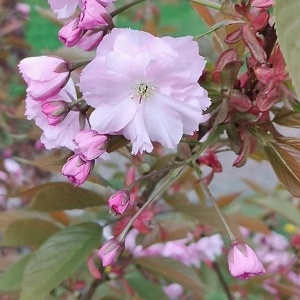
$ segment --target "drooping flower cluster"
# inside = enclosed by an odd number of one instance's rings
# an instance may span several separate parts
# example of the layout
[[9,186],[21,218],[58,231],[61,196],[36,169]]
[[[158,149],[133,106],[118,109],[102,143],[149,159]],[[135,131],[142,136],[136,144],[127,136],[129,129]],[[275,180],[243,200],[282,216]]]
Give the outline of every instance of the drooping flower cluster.
[[49,0],[52,10],[57,14],[58,18],[66,18],[72,16],[78,7],[80,9],[80,13],[76,17],[65,24],[59,32],[59,40],[69,47],[77,46],[83,50],[90,51],[96,48],[99,44],[104,36],[113,25],[112,18],[108,11],[111,7],[114,0],[67,0],[61,1],[53,0]]
[[[184,134],[192,135],[198,128],[199,124],[207,119],[202,113],[211,104],[207,93],[197,82],[205,66],[205,61],[199,54],[198,44],[189,37],[176,38],[166,37],[159,38],[145,32],[127,29],[113,29],[111,33],[105,36],[97,49],[96,56],[82,71],[79,84],[83,97],[78,99],[75,87],[70,75],[74,65],[59,58],[43,56],[23,59],[18,66],[27,84],[26,114],[29,119],[34,119],[37,125],[43,130],[42,141],[48,149],[65,146],[76,152],[67,162],[62,171],[74,185],[82,184],[92,170],[95,160],[103,156],[107,146],[108,139],[106,135],[122,135],[132,143],[132,153],[152,152],[154,141],[170,148],[176,147]],[[79,24],[93,23],[94,19],[87,19],[88,9],[86,1],[82,4],[86,9],[81,12],[86,15]],[[88,118],[86,112],[91,107],[93,108]]]

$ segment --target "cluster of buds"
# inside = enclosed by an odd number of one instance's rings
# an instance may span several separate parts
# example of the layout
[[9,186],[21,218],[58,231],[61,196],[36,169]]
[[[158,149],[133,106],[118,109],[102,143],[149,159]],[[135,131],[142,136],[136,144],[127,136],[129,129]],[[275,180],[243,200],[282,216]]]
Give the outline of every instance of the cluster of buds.
[[84,183],[94,167],[95,161],[97,159],[101,156],[105,155],[107,147],[108,142],[108,138],[106,135],[102,135],[92,130],[85,130],[87,131],[82,131],[77,134],[76,135],[73,141],[77,148],[74,155],[71,156],[63,167],[62,172],[63,175],[67,176],[70,181],[76,186]]
[[[84,0],[80,5],[81,13],[75,18],[68,22],[63,26],[59,32],[59,37],[60,41],[64,43],[68,47],[72,47],[76,45],[83,50],[90,51],[96,48],[99,44],[103,38],[105,34],[114,27],[112,17],[109,13],[107,9],[112,5],[113,0],[106,1],[98,0]],[[70,11],[69,13],[61,13],[60,16],[65,17],[69,16]],[[50,1],[51,3],[56,1]]]

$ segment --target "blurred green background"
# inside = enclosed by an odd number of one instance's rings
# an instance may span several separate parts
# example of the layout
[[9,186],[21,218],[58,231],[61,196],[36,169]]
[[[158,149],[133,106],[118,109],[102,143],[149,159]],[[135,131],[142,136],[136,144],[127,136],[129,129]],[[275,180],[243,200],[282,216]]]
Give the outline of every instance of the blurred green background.
[[[206,31],[205,25],[201,21],[199,17],[188,2],[180,0],[178,1],[169,1],[158,0],[153,2],[160,8],[161,14],[160,26],[167,28],[172,30],[171,35],[176,36],[191,35],[196,36]],[[32,54],[37,54],[42,51],[51,51],[56,49],[62,45],[57,38],[57,34],[60,27],[41,15],[36,11],[35,7],[38,6],[45,8],[50,8],[46,0],[25,0],[24,2],[31,5],[31,12],[28,24],[26,30],[27,39],[32,47]],[[128,27],[136,29],[140,29],[140,24],[136,22],[132,21],[132,13],[144,4],[140,4],[133,8],[132,8],[120,16],[118,16],[116,24],[119,27]],[[123,1],[123,0],[116,1],[117,6],[121,6]]]

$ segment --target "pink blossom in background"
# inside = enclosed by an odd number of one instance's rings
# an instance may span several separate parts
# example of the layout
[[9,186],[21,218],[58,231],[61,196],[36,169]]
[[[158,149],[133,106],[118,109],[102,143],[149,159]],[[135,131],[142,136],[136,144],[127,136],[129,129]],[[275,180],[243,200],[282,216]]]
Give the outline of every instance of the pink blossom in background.
[[126,210],[128,207],[130,203],[130,198],[129,193],[128,191],[123,189],[115,193],[109,198],[108,203],[109,206],[112,213],[119,214],[123,214]]
[[30,5],[23,3],[18,3],[15,5],[15,9],[21,13],[23,17],[27,19],[29,16],[31,10]]
[[99,134],[98,132],[90,130],[83,130],[76,134],[73,140],[73,141],[78,148],[79,155],[85,160],[93,160],[98,158],[103,155],[106,151],[108,143],[108,137],[105,135]]
[[103,39],[105,33],[102,31],[92,30],[88,30],[80,39],[77,44],[77,47],[85,51],[91,51],[95,49]]
[[153,148],[152,141],[156,141],[170,148],[175,148],[184,133],[191,135],[198,129],[198,125],[204,120],[203,112],[211,103],[206,92],[197,82],[205,65],[205,61],[199,54],[198,44],[189,37],[176,38],[168,37],[158,38],[148,33],[129,29],[113,29],[111,33],[105,36],[97,49],[96,58],[86,66],[81,75],[80,88],[87,103],[95,108],[90,117],[91,128],[105,134],[117,135],[121,134],[132,142],[132,154],[145,151],[151,152]]
[[55,57],[45,56],[40,56],[38,57],[29,57],[24,59],[20,61],[19,66],[20,73],[21,73],[28,86],[26,91],[33,99],[38,100],[45,100],[58,94],[68,81],[70,74],[67,63],[63,59]]
[[248,279],[254,276],[260,275],[266,273],[264,268],[262,264],[258,259],[254,251],[247,245],[238,241],[232,242],[232,244],[228,254],[228,263],[230,274],[234,277],[240,279]]
[[295,255],[289,251],[289,243],[286,237],[273,231],[269,235],[261,234],[257,234],[253,237],[253,241],[256,246],[256,253],[259,259],[266,265],[269,272],[277,272],[283,269],[289,269],[291,265],[295,262]]
[[163,243],[157,243],[143,249],[142,245],[136,245],[136,239],[139,233],[137,229],[132,229],[128,234],[125,241],[126,247],[133,255],[137,257],[142,256],[160,256],[169,257],[180,261],[185,264],[189,266],[193,266],[199,268],[201,261],[213,261],[222,253],[222,249],[224,244],[220,234],[218,234],[202,238],[195,243],[190,235],[185,239],[170,241]]
[[104,267],[106,266],[113,265],[117,260],[124,250],[125,249],[124,244],[124,243],[115,238],[111,238],[104,243],[98,252],[99,257],[102,261]]
[[50,6],[54,13],[56,13],[58,18],[66,18],[72,15],[75,11],[78,5],[81,7],[82,5],[82,0],[48,0],[48,2],[50,5]]
[[75,187],[84,183],[90,174],[94,166],[94,161],[86,161],[82,159],[79,155],[80,154],[74,154],[74,155],[70,157],[63,167],[62,169],[62,173],[63,175],[68,177],[69,180]]
[[220,256],[222,254],[222,250],[224,245],[224,243],[220,234],[213,234],[215,235],[202,237],[196,243],[196,248],[199,252],[199,256],[201,260],[208,261],[215,261],[216,257]]
[[167,286],[163,287],[163,289],[165,293],[169,298],[169,299],[174,300],[179,299],[179,298],[182,294],[184,290],[183,291],[183,287],[176,283],[172,283]]
[[64,146],[72,150],[73,150],[77,147],[72,141],[75,135],[81,130],[85,129],[89,129],[88,125],[85,121],[85,117],[78,111],[70,111],[63,121],[55,126],[49,125],[47,116],[42,112],[42,105],[47,102],[52,101],[60,101],[71,102],[70,94],[75,100],[77,98],[76,93],[75,87],[73,81],[70,79],[67,85],[62,89],[58,95],[48,99],[45,101],[36,101],[28,95],[26,99],[26,109],[25,114],[29,120],[34,120],[37,126],[38,126],[44,131],[41,137],[41,141],[45,146],[48,149],[63,147]]

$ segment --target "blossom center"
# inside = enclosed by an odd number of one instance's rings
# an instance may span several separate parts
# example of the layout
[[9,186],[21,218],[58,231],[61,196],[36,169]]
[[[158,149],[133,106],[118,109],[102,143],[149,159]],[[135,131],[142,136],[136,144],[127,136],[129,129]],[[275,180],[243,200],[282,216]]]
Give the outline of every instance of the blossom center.
[[155,87],[153,87],[149,85],[144,83],[140,83],[139,86],[138,84],[134,90],[134,93],[139,100],[139,103],[141,103],[142,99],[145,98],[149,98],[151,95],[154,88]]

